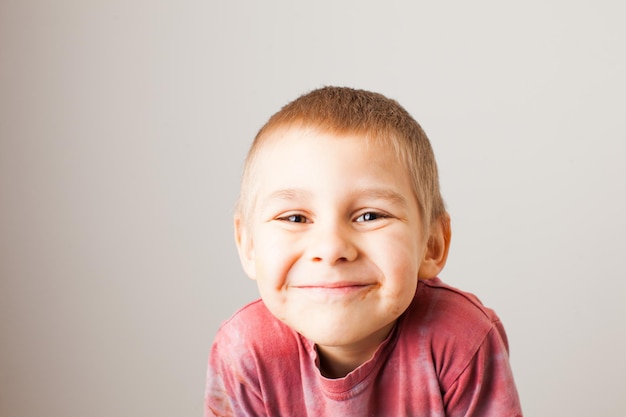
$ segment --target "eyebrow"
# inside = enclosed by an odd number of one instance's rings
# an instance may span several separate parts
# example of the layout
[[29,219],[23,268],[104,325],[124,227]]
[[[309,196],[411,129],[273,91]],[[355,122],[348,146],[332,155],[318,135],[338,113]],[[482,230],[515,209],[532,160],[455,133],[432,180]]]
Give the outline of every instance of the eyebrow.
[[403,195],[393,190],[385,188],[357,188],[350,193],[356,197],[365,197],[366,199],[383,200],[388,201],[393,204],[398,204],[404,207],[408,206],[407,198]]
[[[356,188],[349,193],[352,198],[362,198],[376,200],[383,200],[388,201],[393,204],[398,204],[404,207],[408,206],[407,198],[403,195],[393,190],[385,188]],[[311,198],[312,193],[306,190],[290,188],[273,191],[267,198],[266,201],[274,201],[279,200],[290,201],[296,199]]]
[[287,201],[299,198],[310,197],[311,193],[305,190],[299,189],[287,188],[289,189],[283,189],[277,190],[271,193],[267,198],[267,200],[287,200]]

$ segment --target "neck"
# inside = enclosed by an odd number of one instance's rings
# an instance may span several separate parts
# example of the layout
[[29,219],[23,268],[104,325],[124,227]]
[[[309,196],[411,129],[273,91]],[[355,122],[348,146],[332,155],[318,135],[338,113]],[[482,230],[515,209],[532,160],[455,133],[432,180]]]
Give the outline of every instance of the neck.
[[366,338],[353,344],[342,346],[330,346],[316,345],[320,361],[319,368],[322,375],[327,378],[335,379],[344,377],[364,363],[370,360],[373,356],[382,342],[386,339],[394,325],[393,322]]

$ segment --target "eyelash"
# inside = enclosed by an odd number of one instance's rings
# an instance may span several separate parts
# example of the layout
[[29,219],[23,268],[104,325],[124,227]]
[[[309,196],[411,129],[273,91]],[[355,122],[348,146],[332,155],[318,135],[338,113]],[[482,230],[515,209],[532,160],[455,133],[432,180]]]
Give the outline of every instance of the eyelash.
[[[308,223],[309,221],[304,215],[300,214],[290,214],[290,215],[279,217],[278,220],[279,220],[291,223]],[[297,218],[305,221],[298,221],[294,220]]]
[[[374,221],[380,219],[389,218],[390,216],[380,212],[373,211],[369,211],[363,213],[359,215],[355,221],[358,222],[363,222]],[[365,217],[372,217],[373,215],[373,218],[366,219]],[[364,219],[362,220],[358,220],[362,218]]]

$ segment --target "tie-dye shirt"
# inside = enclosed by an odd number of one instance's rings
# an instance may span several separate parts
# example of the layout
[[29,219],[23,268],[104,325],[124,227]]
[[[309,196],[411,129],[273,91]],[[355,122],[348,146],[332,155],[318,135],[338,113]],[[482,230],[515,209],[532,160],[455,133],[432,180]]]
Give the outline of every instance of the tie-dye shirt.
[[523,416],[508,359],[508,341],[500,321],[493,311],[483,306],[475,296],[446,285],[438,279],[419,281],[414,301],[398,320],[393,330],[371,359],[343,378],[329,379],[322,376],[318,368],[319,362],[315,345],[275,318],[259,299],[241,309],[219,329],[210,354],[205,401],[205,416],[316,416],[357,416],[508,417]]

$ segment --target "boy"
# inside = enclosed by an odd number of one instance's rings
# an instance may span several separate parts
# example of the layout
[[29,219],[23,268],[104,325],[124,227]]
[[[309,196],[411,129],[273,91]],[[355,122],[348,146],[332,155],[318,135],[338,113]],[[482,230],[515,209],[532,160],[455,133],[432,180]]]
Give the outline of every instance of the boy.
[[379,94],[346,88],[326,87],[300,97],[278,111],[258,133],[247,158],[235,220],[235,237],[242,265],[248,276],[257,281],[261,299],[241,309],[219,329],[210,354],[205,403],[205,416],[336,416],[484,416],[503,417],[523,415],[509,365],[507,338],[497,316],[473,296],[443,284],[437,277],[446,262],[451,235],[450,224],[439,190],[437,169],[431,146],[420,126],[398,103]]

